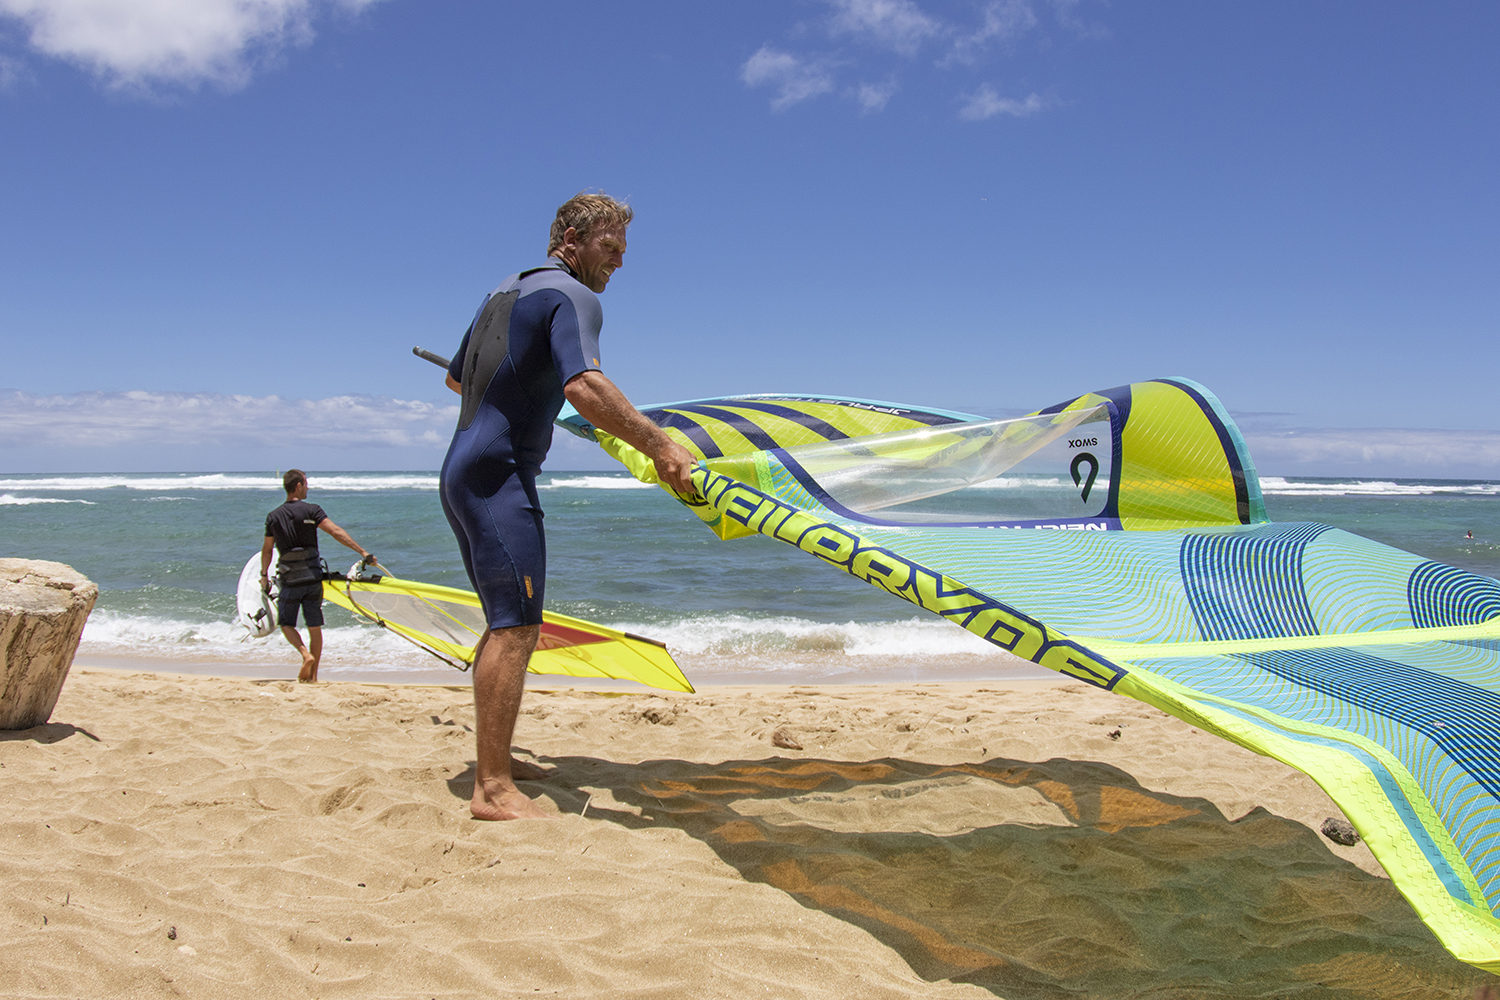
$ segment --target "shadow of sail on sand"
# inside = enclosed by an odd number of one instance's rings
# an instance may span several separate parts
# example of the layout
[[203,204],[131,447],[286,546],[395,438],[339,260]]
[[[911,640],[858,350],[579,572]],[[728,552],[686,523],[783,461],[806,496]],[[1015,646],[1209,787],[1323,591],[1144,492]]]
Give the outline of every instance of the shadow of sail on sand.
[[1229,820],[1210,801],[1151,791],[1120,768],[1099,762],[994,760],[948,767],[892,758],[864,761],[770,759],[709,764],[659,759],[631,765],[568,757],[544,759],[562,774],[589,774],[588,787],[609,788],[613,805],[592,797],[588,815],[630,828],[677,827],[705,844],[749,881],[771,885],[804,905],[860,927],[898,953],[923,979],[972,983],[1004,997],[1264,996],[1269,983],[1319,983],[1352,996],[1459,996],[1484,975],[1450,957],[1388,882],[1336,857],[1308,827],[1258,808]]

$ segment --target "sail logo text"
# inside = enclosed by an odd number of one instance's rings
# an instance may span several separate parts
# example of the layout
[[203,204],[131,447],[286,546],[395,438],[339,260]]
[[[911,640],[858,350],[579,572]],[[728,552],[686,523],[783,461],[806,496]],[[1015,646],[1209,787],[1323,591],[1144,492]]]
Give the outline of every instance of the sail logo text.
[[1014,654],[1099,687],[1111,690],[1126,671],[1064,638],[1052,636],[1042,623],[920,564],[907,559],[730,478],[701,468],[692,474],[701,495],[723,515],[758,532],[793,545],[873,585],[951,621]]
[[1091,438],[1071,439],[1068,442],[1068,448],[1097,447],[1098,443],[1097,437],[1089,437]]

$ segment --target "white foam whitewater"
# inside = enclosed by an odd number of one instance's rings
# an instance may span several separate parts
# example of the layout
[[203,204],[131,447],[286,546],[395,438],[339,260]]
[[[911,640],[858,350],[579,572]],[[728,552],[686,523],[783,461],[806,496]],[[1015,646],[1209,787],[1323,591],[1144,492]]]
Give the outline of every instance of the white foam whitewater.
[[[283,485],[278,476],[266,473],[218,473],[214,474],[149,475],[87,475],[0,479],[0,489],[48,492],[73,492],[118,489],[150,491],[164,493],[187,490],[263,490],[280,493]],[[333,474],[310,476],[316,489],[362,492],[398,489],[437,490],[438,478],[436,473]]]
[[784,653],[810,653],[863,657],[914,655],[991,654],[996,648],[979,637],[944,621],[913,618],[905,621],[866,623],[821,623],[793,617],[756,618],[740,615],[710,615],[704,614],[668,624],[618,624],[613,627],[664,641],[672,651],[701,655],[736,656],[766,656]]
[[0,498],[0,506],[7,505],[14,505],[19,506],[41,504],[73,503],[94,505],[93,501],[70,499],[51,498],[19,497],[9,494],[2,494]]
[[657,489],[653,484],[644,483],[630,477],[602,475],[573,475],[563,478],[561,474],[556,474],[548,482],[538,482],[538,489],[567,489],[571,488],[612,490]]
[[[775,670],[791,663],[820,665],[813,673],[828,674],[860,670],[883,659],[1001,655],[993,645],[946,622],[913,618],[906,621],[823,623],[792,617],[753,618],[748,616],[702,614],[670,623],[610,622],[614,627],[666,643],[672,653],[753,670]],[[98,608],[89,618],[80,645],[79,655],[248,664],[280,663],[292,655],[279,633],[253,640],[242,627],[228,620],[192,621],[179,618],[125,614]],[[367,624],[324,628],[326,656],[357,665],[365,672],[399,674],[439,665],[431,655],[389,632]]]
[[[243,627],[231,621],[190,621],[172,618],[121,614],[96,608],[86,623],[79,649],[79,656],[100,656],[235,663],[279,663],[295,656],[279,632],[259,639],[251,638]],[[338,654],[339,659],[352,658],[370,670],[399,672],[430,666],[438,660],[392,633],[374,626],[355,625],[324,628],[325,651]]]
[[1260,479],[1263,494],[1289,496],[1382,496],[1403,497],[1433,495],[1500,496],[1500,483],[1480,482],[1469,483],[1449,482],[1412,482],[1400,483],[1389,480],[1361,480],[1322,482],[1290,481],[1284,478],[1267,476]]

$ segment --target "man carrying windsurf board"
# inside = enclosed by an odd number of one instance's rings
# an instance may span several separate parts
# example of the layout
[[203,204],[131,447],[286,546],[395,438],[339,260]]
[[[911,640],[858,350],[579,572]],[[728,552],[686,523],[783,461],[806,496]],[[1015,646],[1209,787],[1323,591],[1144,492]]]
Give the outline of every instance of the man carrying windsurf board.
[[[322,606],[323,569],[318,547],[317,530],[326,531],[342,544],[358,552],[368,565],[376,559],[330,519],[318,505],[307,502],[308,484],[305,472],[292,468],[282,477],[287,500],[267,515],[261,557],[261,587],[269,593],[269,571],[274,546],[278,556],[278,579],[280,587],[277,603],[278,620],[283,636],[302,656],[302,665],[298,679],[304,683],[316,683],[321,655],[323,618]],[[296,628],[299,609],[304,617],[309,635],[305,646]]]

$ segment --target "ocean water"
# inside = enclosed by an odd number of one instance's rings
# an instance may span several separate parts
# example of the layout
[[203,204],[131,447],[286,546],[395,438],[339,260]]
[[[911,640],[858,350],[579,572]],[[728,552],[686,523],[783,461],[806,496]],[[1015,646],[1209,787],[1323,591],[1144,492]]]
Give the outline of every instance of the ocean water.
[[[972,635],[767,538],[720,542],[687,509],[621,473],[552,472],[539,478],[549,548],[548,608],[663,640],[695,682],[829,683],[880,680],[965,680],[1051,676],[1048,672],[1003,654]],[[296,656],[278,635],[253,641],[233,621],[235,584],[242,565],[260,546],[265,514],[285,496],[273,473],[0,476],[0,556],[50,559],[70,564],[99,584],[102,593],[84,634],[78,662],[128,666],[149,658],[168,670],[294,677]],[[1500,483],[1484,481],[1363,480],[1266,477],[1261,483],[1274,521],[1319,521],[1488,576],[1500,576]],[[437,498],[435,472],[315,475],[309,496],[397,576],[457,587],[469,587]],[[400,639],[328,605],[323,678],[466,683],[466,678]],[[332,568],[346,568],[357,556],[324,534],[321,551]]]

